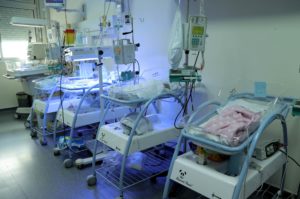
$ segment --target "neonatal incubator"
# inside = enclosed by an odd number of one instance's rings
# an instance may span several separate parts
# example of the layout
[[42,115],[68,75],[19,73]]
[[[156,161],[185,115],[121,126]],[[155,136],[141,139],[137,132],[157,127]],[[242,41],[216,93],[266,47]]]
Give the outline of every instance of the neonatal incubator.
[[[32,108],[30,116],[30,120],[31,136],[34,138],[39,135],[40,139],[40,143],[45,146],[47,143],[46,137],[53,134],[55,129],[54,127],[56,124],[56,114],[58,110],[61,105],[62,99],[62,92],[60,88],[60,82],[65,80],[67,78],[62,76],[56,75],[46,77],[37,79],[33,81],[35,90],[34,99]],[[65,104],[69,103],[67,97],[64,101]]]
[[[167,99],[173,99],[182,106],[180,97],[182,93],[181,88],[175,88],[166,83],[158,81],[150,81],[131,86],[127,85],[116,88],[112,88],[108,93],[101,96],[101,98],[107,100],[108,104],[101,120],[97,135],[97,141],[94,150],[95,152],[99,146],[105,145],[110,150],[116,151],[113,153],[104,153],[102,157],[103,162],[99,169],[95,167],[96,156],[94,154],[93,168],[94,174],[87,177],[87,182],[89,186],[93,186],[97,180],[96,175],[110,183],[120,191],[120,197],[123,197],[125,189],[149,179],[155,180],[157,176],[161,175],[168,170],[170,161],[168,158],[172,152],[172,148],[165,146],[166,142],[176,139],[180,132],[173,126],[174,118],[168,118],[161,112],[156,107],[160,100]],[[118,122],[107,124],[103,122],[106,118],[109,107],[116,105],[127,106],[132,111]],[[128,92],[130,90],[133,92]]]
[[[110,53],[110,48],[103,48],[82,46],[80,47],[71,47],[65,50],[65,60],[70,69],[76,77],[64,78],[59,87],[62,92],[61,101],[61,105],[59,106],[55,120],[57,127],[62,126],[64,130],[61,134],[58,129],[54,129],[54,134],[55,148],[53,149],[54,155],[58,155],[62,152],[67,152],[68,156],[64,161],[64,167],[69,168],[75,164],[78,168],[80,168],[91,163],[91,159],[83,155],[85,151],[92,151],[94,141],[101,113],[99,91],[103,89],[105,91],[110,88],[110,83],[105,83],[112,80],[105,75],[102,78],[104,83],[99,84],[99,70],[103,71],[99,61],[99,54],[100,50],[105,55]],[[106,121],[115,120],[128,112],[128,110],[121,107],[115,107],[109,111],[109,116]],[[78,159],[74,160],[74,154],[77,154],[75,158],[82,157]],[[102,106],[106,106],[106,102],[104,102]]]
[[[285,121],[290,109],[293,100],[279,96],[270,96],[266,93],[262,95],[255,87],[249,90],[242,89],[246,93],[240,93],[241,89],[235,89],[223,103],[214,100],[205,102],[201,105],[191,114],[182,131],[179,137],[177,146],[172,159],[165,186],[163,198],[169,198],[169,194],[172,190],[172,182],[176,182],[206,197],[213,198],[247,198],[254,192],[275,173],[282,169],[282,178],[279,195],[283,190],[287,157],[282,153],[278,151],[268,158],[263,160],[259,160],[252,157],[259,139],[265,133],[265,129],[277,120],[281,121],[282,139],[283,150],[287,150],[287,129]],[[190,147],[190,151],[182,151],[180,147],[183,143],[188,143]],[[245,83],[237,84],[237,86],[244,85]]]
[[[70,168],[73,164],[72,154],[79,154],[87,150],[92,151],[93,146],[96,135],[98,124],[100,121],[100,108],[99,85],[97,79],[82,79],[70,80],[70,79],[61,85],[61,88],[64,94],[63,97],[63,104],[59,107],[56,118],[57,123],[67,127],[70,131],[62,133],[55,132],[54,140],[56,141],[56,146],[54,149],[54,155],[59,155],[63,151],[68,151],[69,157],[64,162],[65,168]],[[113,107],[110,111],[105,121],[109,122],[117,119],[128,112],[128,109],[121,107]],[[75,165],[80,168],[91,163],[88,159],[75,159]],[[104,90],[109,88],[110,84],[104,82],[103,86]],[[66,104],[64,98],[69,99]]]

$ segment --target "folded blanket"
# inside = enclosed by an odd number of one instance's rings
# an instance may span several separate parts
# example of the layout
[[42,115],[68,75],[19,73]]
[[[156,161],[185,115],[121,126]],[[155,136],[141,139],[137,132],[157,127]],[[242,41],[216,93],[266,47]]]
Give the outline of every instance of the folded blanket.
[[192,134],[211,134],[206,136],[209,138],[214,138],[212,139],[231,146],[235,146],[239,144],[243,141],[259,126],[259,122],[261,118],[261,112],[253,112],[241,106],[233,105],[221,110],[217,115],[206,122],[205,124],[201,125],[202,132],[196,133],[194,128]]

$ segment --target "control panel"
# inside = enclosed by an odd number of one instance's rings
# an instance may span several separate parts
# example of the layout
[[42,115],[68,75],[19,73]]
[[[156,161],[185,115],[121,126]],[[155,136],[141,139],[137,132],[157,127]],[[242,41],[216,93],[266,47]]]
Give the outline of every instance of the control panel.
[[199,51],[204,51],[205,47],[206,30],[207,24],[207,18],[202,16],[192,16],[189,18],[188,29],[187,41],[188,45],[188,50]]

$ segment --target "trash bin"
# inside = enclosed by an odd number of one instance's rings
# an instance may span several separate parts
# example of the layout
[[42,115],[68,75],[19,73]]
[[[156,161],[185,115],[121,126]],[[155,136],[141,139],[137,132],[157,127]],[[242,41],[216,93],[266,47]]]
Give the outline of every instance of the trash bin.
[[16,93],[18,103],[18,107],[31,107],[31,96],[27,94],[24,92],[20,92]]

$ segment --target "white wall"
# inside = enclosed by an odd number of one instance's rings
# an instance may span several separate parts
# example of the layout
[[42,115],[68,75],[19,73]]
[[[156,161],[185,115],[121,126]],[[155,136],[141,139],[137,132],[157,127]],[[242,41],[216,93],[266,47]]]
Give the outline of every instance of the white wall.
[[66,3],[66,7],[68,11],[67,10],[66,15],[64,11],[59,11],[59,12],[54,9],[50,9],[50,19],[56,21],[60,23],[60,27],[61,31],[64,31],[66,28],[66,23],[71,25],[73,29],[75,26],[76,28],[76,24],[81,21],[83,20],[83,16],[81,12],[82,10],[82,6],[84,2],[84,0],[67,0]]
[[[206,12],[209,21],[208,28],[209,37],[207,41],[206,56],[206,68],[203,75],[203,82],[207,85],[208,89],[211,93],[216,93],[220,87],[231,87],[238,81],[243,80],[248,82],[251,80],[261,80],[270,82],[273,88],[278,84],[277,89],[273,89],[274,94],[300,97],[300,82],[299,65],[300,39],[299,41],[300,29],[300,1],[283,1],[277,0],[269,1],[261,1],[257,0],[251,1],[223,1],[211,0],[206,2]],[[289,154],[299,162],[300,158],[299,152],[300,150],[299,118],[288,117],[289,137]],[[300,170],[289,160],[288,176],[286,185],[287,189],[295,193],[299,185],[300,177]],[[277,135],[281,133],[278,125],[274,125],[273,127],[268,129],[269,132]]]
[[[154,74],[153,76],[159,76],[162,78],[168,78],[168,73],[169,65],[167,57],[167,51],[169,39],[170,31],[173,20],[174,14],[175,16],[176,1],[172,0],[157,1],[159,0],[148,1],[132,0],[132,11],[134,19],[135,35],[135,41],[140,43],[141,45],[136,55],[141,64],[141,66],[144,70],[145,77]],[[159,72],[157,75],[155,72]]]
[[[84,0],[71,0],[67,1],[66,2],[67,10],[66,14],[67,18],[65,18],[65,12],[63,11],[58,12],[54,9],[50,9],[50,11],[51,19],[56,21],[60,22],[62,26],[65,26],[65,23],[67,19],[67,23],[72,25],[82,20],[82,16],[79,11],[83,10],[82,9],[82,5],[84,2]],[[78,12],[76,11],[77,9],[78,11]],[[71,11],[68,11],[69,10]]]
[[0,61],[0,92],[1,90],[0,98],[1,102],[0,103],[0,109],[4,109],[8,108],[17,107],[18,105],[16,95],[16,93],[23,90],[20,81],[16,80],[10,80],[3,77],[2,75],[6,73],[6,68],[4,62]]
[[[0,16],[0,23],[3,29],[1,30],[2,34],[6,32],[6,39],[14,40],[17,39],[27,39],[27,31],[30,29],[20,27],[20,31],[14,31],[15,27],[11,26],[7,26],[11,16],[23,16],[32,17],[34,12],[36,16],[34,0],[11,1],[5,0],[0,0],[0,7],[2,7],[1,14],[6,16]],[[3,109],[17,107],[17,103],[16,92],[23,91],[22,84],[17,80],[9,80],[1,75],[6,74],[6,68],[3,60],[0,60],[0,92],[1,90],[0,99],[0,109]],[[17,49],[12,52],[23,52]],[[21,45],[17,47],[25,47]],[[2,43],[4,38],[2,36]],[[25,8],[27,10],[21,10]],[[2,12],[5,10],[7,12]],[[35,41],[35,34],[34,39]]]
[[87,29],[92,30],[99,30],[100,16],[102,16],[104,12],[104,0],[86,0],[86,11],[87,9],[86,18],[88,19],[78,24],[80,25],[77,26],[83,30]]
[[[245,1],[229,0],[225,1],[213,0],[206,0],[206,11],[208,18],[208,35],[206,50],[206,67],[203,73],[203,82],[210,93],[214,95],[221,87],[229,89],[240,85],[236,83],[241,81],[248,82],[255,80],[264,80],[272,83],[272,87],[280,82],[278,89],[274,89],[276,93],[300,97],[299,87],[300,79],[299,68],[300,36],[300,2],[296,0],[259,0]],[[157,70],[160,77],[167,78],[168,67],[167,50],[170,29],[176,6],[176,0],[142,0],[132,0],[132,9],[135,27],[135,41],[142,43],[136,55],[143,69],[148,71],[150,78]],[[78,25],[83,29],[89,28],[93,30],[98,28],[99,18],[103,13],[103,0],[86,0],[88,16],[86,20]],[[299,127],[299,118],[288,117],[290,143],[288,153],[300,162],[299,150],[300,136],[298,132]],[[288,174],[286,186],[288,190],[295,193],[298,187],[300,178],[300,170],[290,161],[288,168]],[[274,125],[267,130],[275,135],[281,134],[278,125]],[[197,0],[191,2],[192,8],[196,12]]]

